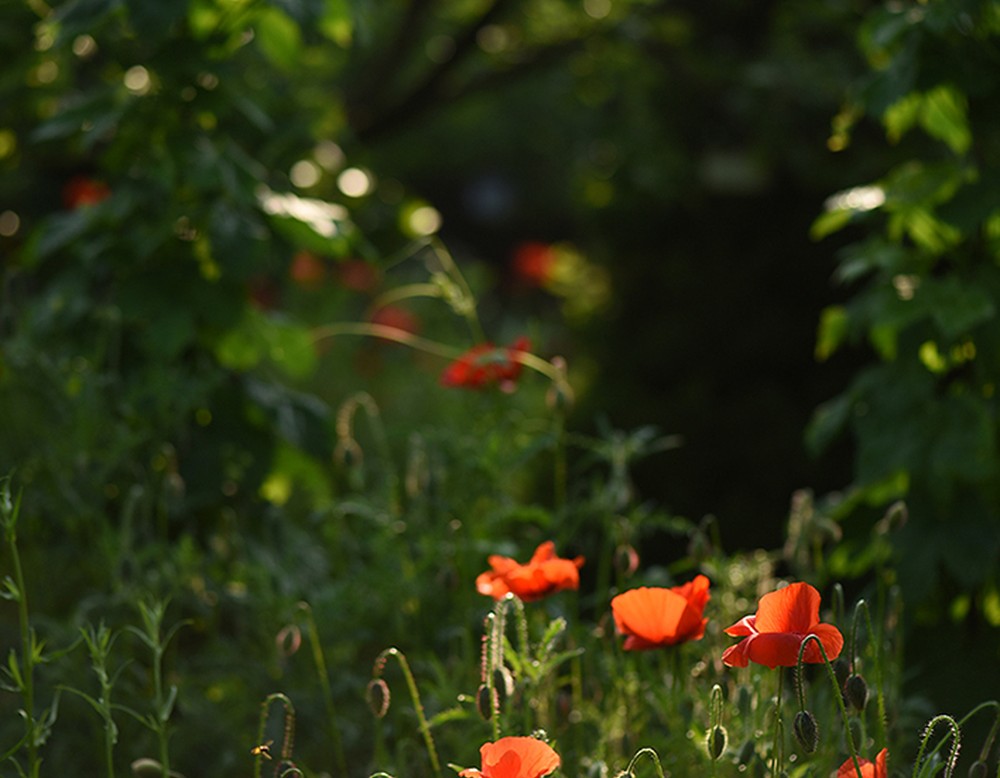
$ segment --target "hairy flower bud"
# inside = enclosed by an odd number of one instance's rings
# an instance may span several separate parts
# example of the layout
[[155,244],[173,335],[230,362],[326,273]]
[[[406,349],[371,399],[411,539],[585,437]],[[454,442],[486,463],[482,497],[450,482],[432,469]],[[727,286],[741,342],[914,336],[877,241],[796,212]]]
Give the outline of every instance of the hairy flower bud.
[[713,761],[717,761],[722,755],[726,749],[728,736],[725,728],[721,725],[715,725],[708,732],[706,738],[706,746],[709,756]]
[[377,718],[381,718],[385,716],[389,708],[390,702],[390,691],[388,686],[384,679],[380,678],[374,678],[367,684],[366,695],[369,706],[373,713]]
[[860,674],[853,674],[848,677],[844,685],[844,693],[845,699],[849,705],[859,712],[865,709],[868,699],[868,689],[867,684],[864,679]]
[[494,704],[495,699],[499,703],[497,695],[497,691],[495,688],[491,689],[488,685],[484,683],[479,686],[476,693],[476,707],[481,717],[485,720],[490,720],[493,714]]
[[499,706],[503,706],[506,701],[514,692],[514,682],[513,677],[509,669],[505,666],[501,665],[494,668],[493,673],[493,686],[496,692]]
[[741,747],[738,753],[737,760],[740,766],[745,766],[749,764],[755,755],[755,744],[753,740],[747,740]]
[[968,778],[987,778],[988,772],[988,765],[983,760],[977,760],[971,764],[968,773]]
[[807,754],[812,754],[817,750],[819,743],[819,734],[818,725],[814,715],[810,711],[800,710],[796,715],[793,722],[793,732],[796,739],[803,750]]

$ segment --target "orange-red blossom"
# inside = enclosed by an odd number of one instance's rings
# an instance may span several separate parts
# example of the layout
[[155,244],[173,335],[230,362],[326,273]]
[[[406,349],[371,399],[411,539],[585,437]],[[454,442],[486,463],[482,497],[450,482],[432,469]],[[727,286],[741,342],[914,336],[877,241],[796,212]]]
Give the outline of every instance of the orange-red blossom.
[[533,737],[504,737],[492,743],[486,743],[480,748],[481,760],[481,768],[468,768],[459,773],[460,778],[541,778],[560,767],[560,757],[549,745]]
[[[772,668],[779,666],[792,667],[797,664],[801,645],[809,635],[815,635],[822,645],[828,659],[832,660],[840,654],[844,640],[836,626],[819,622],[820,594],[809,584],[798,582],[760,597],[756,614],[747,616],[725,630],[728,635],[745,638],[737,644],[726,649],[722,656],[723,664],[734,667],[745,667],[752,662]],[[815,641],[808,641],[802,660],[807,663],[823,663],[823,656]]]
[[498,600],[511,593],[526,602],[540,599],[553,592],[565,589],[579,589],[579,569],[585,560],[581,555],[573,559],[560,558],[556,555],[554,542],[548,541],[539,544],[528,564],[522,564],[511,558],[492,554],[488,559],[491,570],[481,573],[476,580],[477,591]]
[[[887,759],[887,749],[884,748],[877,754],[874,762],[864,759],[859,759],[861,770],[862,778],[888,778]],[[858,774],[852,758],[848,758],[838,769],[835,778],[856,778]]]
[[499,348],[490,343],[481,343],[469,349],[461,356],[450,363],[441,374],[441,383],[446,386],[479,389],[491,384],[497,384],[503,389],[509,391],[513,389],[522,371],[522,365],[516,356],[520,353],[528,352],[531,346],[529,338],[521,337],[508,347]]
[[627,591],[612,598],[611,605],[617,631],[626,636],[623,645],[623,650],[645,650],[702,639],[707,621],[702,615],[709,596],[709,578],[699,574],[695,579],[680,586],[670,588],[654,587],[641,587]]

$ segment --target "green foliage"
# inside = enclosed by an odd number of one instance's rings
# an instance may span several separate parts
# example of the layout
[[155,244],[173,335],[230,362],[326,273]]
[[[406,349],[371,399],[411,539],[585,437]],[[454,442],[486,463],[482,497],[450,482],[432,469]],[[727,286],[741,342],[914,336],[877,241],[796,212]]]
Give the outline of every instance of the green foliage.
[[1000,278],[1000,257],[991,227],[1000,216],[995,182],[1000,168],[995,105],[1000,91],[996,68],[997,20],[995,3],[962,1],[887,5],[868,14],[859,39],[872,69],[846,113],[858,120],[866,115],[880,121],[897,160],[876,183],[831,197],[830,210],[816,221],[816,237],[853,224],[864,238],[843,250],[837,275],[851,293],[847,304],[826,310],[821,321],[816,355],[825,360],[845,344],[867,342],[881,362],[860,372],[845,393],[819,409],[809,434],[816,448],[848,429],[857,443],[854,490],[846,509],[867,503],[877,506],[905,496],[911,510],[894,555],[908,598],[939,609],[947,606],[957,587],[977,589],[983,595],[997,588],[995,561],[1000,553],[1000,524],[996,488],[1000,467],[996,389],[1000,374],[996,339]]

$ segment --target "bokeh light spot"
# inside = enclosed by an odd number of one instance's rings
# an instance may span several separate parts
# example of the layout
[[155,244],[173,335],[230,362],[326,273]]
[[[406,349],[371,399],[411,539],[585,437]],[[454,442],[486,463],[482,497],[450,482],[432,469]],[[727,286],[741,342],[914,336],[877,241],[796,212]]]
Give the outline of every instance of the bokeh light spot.
[[17,213],[11,210],[7,210],[0,213],[0,236],[5,237],[10,237],[16,234],[20,227],[20,218]]
[[123,81],[127,89],[134,94],[141,95],[147,94],[151,90],[152,82],[149,73],[146,68],[140,65],[135,65],[127,70],[124,75]]
[[345,169],[338,177],[337,184],[339,189],[346,195],[350,197],[361,197],[369,193],[373,187],[373,183],[369,174],[359,168],[354,167]]
[[88,34],[84,34],[76,37],[73,42],[72,46],[72,50],[75,55],[81,58],[86,58],[92,56],[97,50],[97,44],[94,38]]
[[292,183],[297,187],[302,188],[306,188],[314,186],[320,179],[321,171],[318,165],[309,160],[300,160],[291,167],[289,176]]

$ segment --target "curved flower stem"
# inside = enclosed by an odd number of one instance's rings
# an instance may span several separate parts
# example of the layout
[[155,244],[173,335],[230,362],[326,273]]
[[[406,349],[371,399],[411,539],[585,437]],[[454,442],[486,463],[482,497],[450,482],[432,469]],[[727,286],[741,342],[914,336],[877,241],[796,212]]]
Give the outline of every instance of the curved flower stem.
[[[950,727],[950,736],[952,740],[952,747],[944,768],[944,778],[951,778],[957,759],[960,745],[961,733],[959,725],[952,716],[940,714],[929,721],[925,728],[914,764],[912,776],[917,778],[926,748],[934,729],[938,723],[947,723]],[[936,753],[940,745],[931,752]]]
[[849,724],[849,718],[843,696],[830,660],[820,639],[814,634],[809,634],[803,640],[800,646],[796,668],[800,678],[803,664],[803,658],[806,646],[811,641],[815,642],[822,656],[824,664],[827,670],[828,677],[833,687],[833,696],[837,701],[841,714],[847,742],[850,752],[852,761],[858,778],[864,778],[862,772],[857,749]]
[[431,283],[412,283],[390,289],[374,299],[368,307],[366,319],[378,310],[401,300],[417,297],[441,298],[441,287]]
[[[284,725],[280,756],[281,760],[290,760],[292,751],[294,736],[295,715],[294,708],[289,698],[282,693],[272,693],[266,697],[262,704],[258,730],[258,742],[263,744],[270,709],[273,702],[280,702],[284,710]],[[261,772],[262,755],[257,755],[254,766],[254,778],[260,778]]]
[[391,647],[382,651],[378,656],[375,663],[376,668],[382,666],[387,658],[391,656],[397,659],[404,675],[411,698],[418,720],[419,728],[423,736],[434,773],[439,775],[441,771],[439,760],[433,738],[424,711],[414,677],[404,654],[395,647]]
[[874,666],[879,729],[879,740],[884,743],[886,741],[887,717],[882,668],[882,645],[881,634],[877,635],[874,631],[869,607],[865,599],[860,599],[855,606],[850,639],[850,663],[851,673],[855,673],[855,663],[857,655],[857,647],[856,643],[859,615],[863,607],[868,636],[869,640],[874,643]]
[[415,335],[408,331],[400,328],[375,323],[353,322],[340,322],[317,327],[312,330],[312,341],[316,342],[327,338],[344,335],[350,335],[374,337],[399,343],[421,351],[448,359],[458,358],[463,352],[440,343]]
[[664,773],[657,753],[652,747],[644,747],[637,751],[630,760],[625,772],[626,775],[634,776],[634,767],[640,757],[645,756],[649,757],[654,764],[657,772],[658,778],[664,778]]
[[479,342],[484,341],[485,337],[476,309],[475,297],[464,276],[459,269],[451,254],[440,240],[435,237],[430,237],[427,241],[427,247],[433,251],[435,257],[440,263],[445,274],[450,280],[456,284],[462,295],[462,305],[452,307],[467,320],[474,339]]

